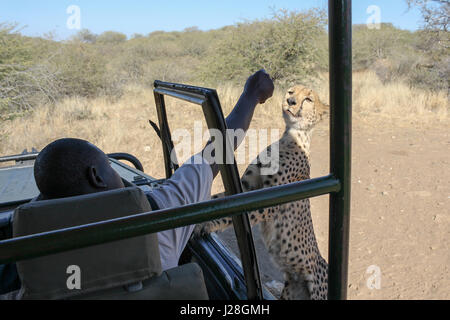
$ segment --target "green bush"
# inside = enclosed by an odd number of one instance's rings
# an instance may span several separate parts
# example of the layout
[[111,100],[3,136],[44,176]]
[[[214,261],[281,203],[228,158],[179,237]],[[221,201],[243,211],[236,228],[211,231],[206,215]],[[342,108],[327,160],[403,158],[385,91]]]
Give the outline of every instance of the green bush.
[[91,45],[82,43],[72,42],[63,44],[56,56],[50,62],[49,68],[54,68],[57,75],[57,79],[61,84],[61,90],[60,95],[65,96],[69,96],[74,95],[86,97],[91,97],[99,95],[108,85],[108,78],[106,72],[106,61]]
[[126,35],[119,32],[109,31],[107,31],[96,37],[96,42],[97,42],[101,44],[117,44],[125,42],[127,40],[127,36]]
[[94,43],[97,41],[98,37],[98,36],[87,29],[82,29],[74,36],[73,40],[82,42],[87,43]]
[[274,13],[273,18],[260,21],[247,22],[223,29],[223,34],[218,43],[210,48],[206,61],[201,70],[203,80],[208,82],[227,81],[242,81],[250,74],[259,69],[264,68],[271,74],[274,79],[282,82],[305,81],[315,77],[318,67],[326,63],[318,39],[323,39],[325,32],[325,17],[324,12],[317,10],[311,10],[304,12],[290,12],[282,10]]
[[354,70],[364,70],[369,69],[374,70],[382,82],[386,83],[400,80],[405,81],[414,87],[418,87],[426,89],[437,90],[448,89],[449,85],[450,71],[448,54],[435,41],[427,30],[421,30],[416,32],[412,32],[396,28],[391,24],[381,24],[381,29],[370,29],[365,25],[357,25],[353,27],[353,66]]
[[0,67],[0,116],[3,118],[10,118],[28,111],[32,109],[43,100],[47,101],[58,95],[55,90],[54,75],[40,63],[41,58],[47,55],[47,51],[51,47],[50,42],[43,39],[35,39],[21,36],[15,24],[0,24]]
[[380,25],[380,29],[370,29],[365,25],[355,25],[353,28],[353,68],[356,70],[364,70],[370,68],[376,63],[381,60],[390,59],[407,55],[414,55],[414,47],[412,46],[415,41],[414,33],[396,28],[391,23],[384,23]]
[[10,24],[0,23],[0,80],[4,78],[8,73],[14,70],[19,70],[31,64],[33,60],[32,43],[20,34],[16,24]]

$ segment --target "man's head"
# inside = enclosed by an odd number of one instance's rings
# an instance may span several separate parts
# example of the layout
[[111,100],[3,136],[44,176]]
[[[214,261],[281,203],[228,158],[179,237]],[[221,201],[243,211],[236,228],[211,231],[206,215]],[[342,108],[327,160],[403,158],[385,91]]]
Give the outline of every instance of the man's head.
[[111,190],[125,187],[119,175],[112,168],[106,155],[98,148],[92,144],[86,141],[77,139],[61,139],[50,144],[41,151],[35,162],[34,168],[34,172],[36,183],[44,199],[50,199],[63,198]]

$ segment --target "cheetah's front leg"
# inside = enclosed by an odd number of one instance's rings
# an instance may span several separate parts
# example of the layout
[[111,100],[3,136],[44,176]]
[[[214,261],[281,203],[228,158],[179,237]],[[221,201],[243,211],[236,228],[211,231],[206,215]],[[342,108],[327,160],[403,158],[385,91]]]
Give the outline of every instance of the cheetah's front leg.
[[[223,231],[232,225],[232,217],[228,217],[222,219],[210,221],[204,223],[198,224],[194,230],[194,236],[203,236],[209,234],[213,232]],[[250,221],[251,227],[258,223],[264,221],[268,221],[275,211],[275,208],[268,208],[266,209],[262,209],[255,211],[250,212],[248,215]]]
[[304,278],[299,276],[298,274],[293,274],[285,273],[285,284],[281,296],[280,300],[303,300],[307,299],[314,300],[320,300],[320,298],[317,294],[313,277],[308,275]]
[[232,225],[232,218],[229,217],[218,220],[215,220],[202,223],[197,225],[194,230],[194,236],[204,236],[214,232],[221,231],[225,230],[226,229]]

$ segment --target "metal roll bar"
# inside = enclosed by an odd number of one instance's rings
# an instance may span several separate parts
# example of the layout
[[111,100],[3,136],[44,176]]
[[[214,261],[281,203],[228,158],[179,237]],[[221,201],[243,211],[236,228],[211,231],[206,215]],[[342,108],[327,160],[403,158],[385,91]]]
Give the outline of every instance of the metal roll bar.
[[241,215],[244,211],[271,207],[281,204],[322,195],[339,191],[341,187],[339,181],[332,176],[325,177],[254,191],[247,193],[181,207],[154,211],[91,224],[6,240],[0,242],[0,265],[12,262],[24,260],[70,250],[120,240],[171,229],[226,217],[233,215]]
[[329,248],[329,274],[328,299],[333,300],[346,299],[347,292],[349,238],[350,221],[351,169],[352,121],[352,0],[329,0],[329,22],[330,78],[330,161],[331,173],[341,182],[341,190],[337,193],[330,193]]

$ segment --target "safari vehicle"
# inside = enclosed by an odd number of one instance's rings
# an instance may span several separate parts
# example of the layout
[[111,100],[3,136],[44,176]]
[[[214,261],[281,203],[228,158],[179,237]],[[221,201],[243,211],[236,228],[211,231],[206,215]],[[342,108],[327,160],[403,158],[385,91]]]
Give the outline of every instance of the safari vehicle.
[[[324,177],[255,191],[243,194],[236,164],[221,165],[220,169],[227,197],[177,208],[153,211],[137,208],[134,215],[107,215],[123,205],[122,194],[107,195],[100,201],[94,196],[87,196],[74,202],[57,203],[49,207],[30,206],[34,220],[21,219],[25,214],[19,215],[18,221],[12,221],[13,212],[24,210],[22,206],[28,203],[39,194],[33,178],[33,164],[38,152],[0,158],[1,163],[15,162],[14,165],[0,168],[0,276],[0,294],[20,287],[14,263],[27,281],[26,285],[37,290],[29,297],[72,298],[54,282],[48,288],[41,279],[58,265],[70,261],[72,252],[79,259],[103,261],[112,265],[117,255],[135,261],[136,265],[118,266],[116,270],[111,270],[114,282],[102,283],[105,274],[94,276],[89,291],[77,298],[94,299],[100,298],[147,299],[183,299],[258,300],[275,298],[262,286],[252,235],[252,231],[246,212],[330,193],[329,282],[329,299],[346,299],[350,198],[351,117],[351,0],[329,0],[331,129],[330,136],[331,174]],[[232,216],[241,259],[230,252],[215,234],[200,238],[192,238],[182,256],[178,269],[164,275],[147,265],[156,256],[139,254],[129,248],[148,248],[155,250],[155,232]],[[209,128],[215,128],[225,133],[226,125],[217,93],[212,89],[155,81],[154,92],[165,162],[166,178],[170,177],[177,168],[170,159],[173,146],[166,111],[164,96],[178,98],[202,108]],[[154,179],[145,173],[140,161],[130,154],[109,154],[112,166],[132,190],[133,195],[139,194],[139,189],[153,188],[164,181]],[[77,221],[77,210],[84,209],[97,216],[95,221]],[[125,280],[117,277],[118,272],[128,272],[136,282],[133,286],[123,286]],[[140,282],[139,266],[154,277]],[[94,255],[92,248],[102,246],[104,254]],[[66,219],[73,219],[68,224],[60,223],[61,209]],[[225,140],[221,150],[233,150],[225,145],[230,142]],[[24,235],[12,238],[13,230]],[[124,164],[122,160],[130,161],[135,167]],[[38,295],[41,289],[47,292],[47,296]],[[223,153],[224,160],[234,156]],[[119,248],[112,245],[122,243]],[[83,261],[89,265],[93,261]]]

